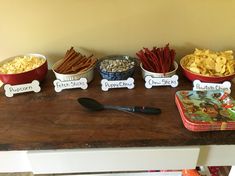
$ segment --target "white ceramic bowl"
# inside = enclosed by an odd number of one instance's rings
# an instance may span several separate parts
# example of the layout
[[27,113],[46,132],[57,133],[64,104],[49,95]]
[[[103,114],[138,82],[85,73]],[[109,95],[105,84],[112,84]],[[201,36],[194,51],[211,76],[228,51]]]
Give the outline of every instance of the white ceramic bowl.
[[57,61],[52,67],[52,69],[54,73],[56,78],[62,81],[80,80],[78,79],[82,78],[86,78],[87,79],[87,83],[91,82],[92,81],[94,77],[94,73],[95,63],[94,65],[94,66],[93,66],[87,70],[83,72],[79,72],[74,74],[62,74],[55,71],[55,68],[57,68],[57,66],[63,61],[61,60]]
[[142,72],[142,76],[144,80],[146,76],[159,77],[170,77],[174,75],[174,73],[175,75],[178,68],[178,65],[176,61],[174,61],[174,70],[173,70],[169,72],[164,73],[166,74],[161,73],[151,72],[143,68],[143,66],[141,62],[140,65]]

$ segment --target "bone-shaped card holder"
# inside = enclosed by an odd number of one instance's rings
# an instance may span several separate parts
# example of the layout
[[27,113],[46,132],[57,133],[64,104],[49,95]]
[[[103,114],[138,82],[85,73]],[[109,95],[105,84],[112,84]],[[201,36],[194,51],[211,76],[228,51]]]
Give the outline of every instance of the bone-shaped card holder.
[[54,83],[54,90],[57,92],[61,92],[62,90],[69,89],[73,89],[77,88],[86,89],[88,88],[87,79],[85,78],[81,78],[78,80],[63,81],[57,80],[59,79],[55,80],[54,79],[53,85]]
[[101,82],[101,86],[102,84],[101,89],[104,91],[108,91],[109,89],[118,88],[124,88],[133,89],[135,85],[134,84],[134,80],[133,78],[129,78],[126,80],[112,80],[102,79]]
[[174,75],[171,77],[158,77],[146,76],[145,79],[145,87],[149,89],[153,87],[154,86],[166,86],[177,87],[178,85],[178,75]]
[[5,95],[8,97],[13,97],[15,93],[16,94],[28,92],[36,92],[34,93],[40,92],[41,89],[39,85],[39,81],[35,80],[30,83],[17,85],[4,84],[6,85],[4,85]]
[[193,90],[199,91],[218,90],[222,90],[230,94],[231,92],[231,83],[228,81],[226,81],[222,83],[210,83],[202,82],[199,80],[194,80],[193,83]]

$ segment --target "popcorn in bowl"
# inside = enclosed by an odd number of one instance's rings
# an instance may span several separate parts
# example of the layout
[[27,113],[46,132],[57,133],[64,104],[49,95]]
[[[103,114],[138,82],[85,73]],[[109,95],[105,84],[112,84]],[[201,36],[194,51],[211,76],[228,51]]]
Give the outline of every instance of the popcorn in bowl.
[[34,80],[43,81],[46,76],[48,69],[47,60],[45,56],[40,54],[26,54],[24,55],[20,55],[8,58],[0,62],[0,80],[5,84],[12,84],[12,85],[29,83],[33,81]]
[[42,58],[31,55],[27,55],[29,56],[18,56],[14,58],[14,59],[0,65],[0,73],[5,74],[13,74],[26,72],[34,69],[42,65],[46,60]]

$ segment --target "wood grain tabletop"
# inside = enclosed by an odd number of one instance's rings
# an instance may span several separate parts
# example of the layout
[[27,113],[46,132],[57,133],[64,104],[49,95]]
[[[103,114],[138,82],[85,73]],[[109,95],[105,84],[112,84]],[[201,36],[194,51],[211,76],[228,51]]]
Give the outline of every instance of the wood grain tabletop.
[[[69,149],[86,148],[132,147],[165,146],[186,146],[190,145],[227,144],[235,144],[235,131],[220,131],[198,132],[192,132],[186,129],[183,124],[178,110],[176,106],[174,98],[176,91],[181,90],[188,90],[192,89],[192,83],[180,75],[179,82],[179,86],[175,88],[167,87],[155,87],[147,90],[144,86],[144,81],[137,70],[134,76],[135,80],[135,88],[131,90],[127,89],[115,89],[105,92],[101,90],[100,77],[97,73],[94,79],[86,90],[76,89],[64,90],[58,93],[54,92],[53,82],[55,78],[53,73],[50,70],[46,78],[41,84],[41,92],[20,94],[8,99],[4,94],[3,88],[0,89],[0,150],[4,151],[9,150]],[[95,112],[86,110],[76,102],[78,97],[87,97],[94,98],[104,104],[121,105],[151,106],[161,108],[162,112],[160,115],[147,115],[130,113],[112,110],[99,111]],[[234,98],[234,83],[232,86],[232,95]]]

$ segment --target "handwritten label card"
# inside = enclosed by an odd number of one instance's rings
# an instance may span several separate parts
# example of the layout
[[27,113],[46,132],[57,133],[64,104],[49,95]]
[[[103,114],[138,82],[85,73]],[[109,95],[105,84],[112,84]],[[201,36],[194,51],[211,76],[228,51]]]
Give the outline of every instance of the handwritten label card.
[[18,94],[28,92],[33,92],[31,91],[38,93],[36,92],[40,92],[41,89],[39,85],[39,81],[35,80],[33,81],[31,82],[33,83],[31,83],[16,85],[5,84],[4,86],[5,94],[8,97],[12,97],[15,95],[13,94]]
[[86,89],[88,88],[87,79],[85,78],[81,78],[78,80],[62,81],[58,80],[54,80],[53,85],[54,83],[54,88],[56,92],[60,92],[65,89],[73,89],[77,88]]
[[222,83],[208,83],[202,82],[199,80],[194,80],[193,83],[193,90],[203,91],[208,90],[206,91],[211,90],[221,90],[225,91],[230,94],[231,92],[231,83],[228,81],[226,81]]
[[104,91],[108,91],[109,89],[118,88],[124,88],[133,89],[135,85],[134,84],[134,80],[133,78],[129,78],[126,80],[110,80],[110,81],[106,79],[102,79],[101,81],[102,87],[100,88]]
[[149,89],[153,87],[154,86],[166,86],[177,87],[178,85],[178,75],[174,75],[171,77],[158,77],[146,76],[145,79],[145,87]]

